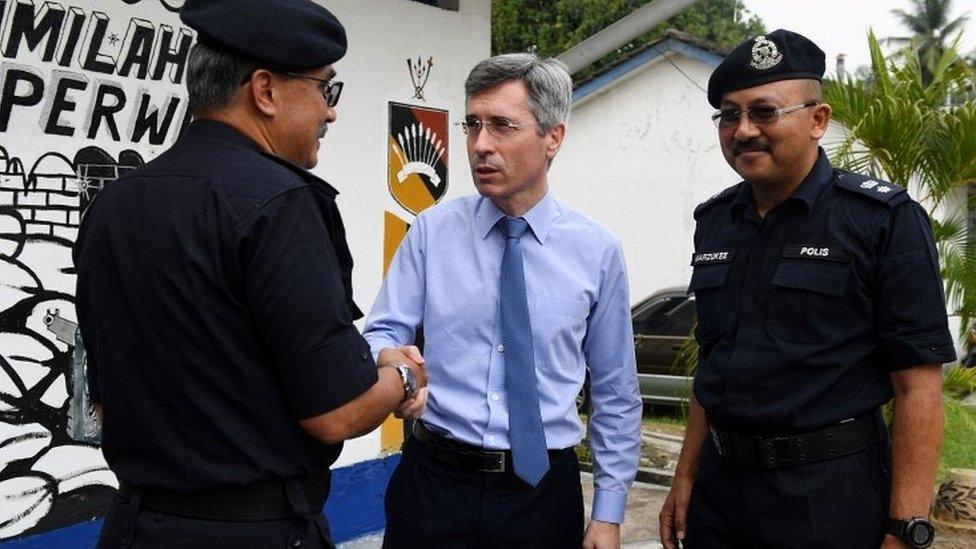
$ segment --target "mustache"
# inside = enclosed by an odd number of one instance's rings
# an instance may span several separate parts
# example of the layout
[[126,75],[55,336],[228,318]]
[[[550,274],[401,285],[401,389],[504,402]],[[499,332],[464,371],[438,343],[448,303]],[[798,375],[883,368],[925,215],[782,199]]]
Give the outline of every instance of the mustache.
[[733,145],[732,151],[734,157],[746,152],[760,151],[770,153],[772,152],[771,144],[755,139],[743,142],[741,141],[736,141]]

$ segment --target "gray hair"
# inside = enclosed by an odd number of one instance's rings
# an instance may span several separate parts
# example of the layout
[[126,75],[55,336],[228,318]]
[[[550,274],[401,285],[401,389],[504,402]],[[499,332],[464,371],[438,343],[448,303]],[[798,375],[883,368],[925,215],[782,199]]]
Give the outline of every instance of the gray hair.
[[568,122],[570,115],[572,100],[572,80],[563,63],[553,58],[542,59],[534,53],[509,53],[495,56],[481,61],[472,70],[465,81],[465,90],[467,98],[489,88],[496,86],[510,80],[520,79],[527,87],[529,107],[537,121],[539,134],[543,135],[556,125]]
[[243,82],[257,66],[255,62],[218,47],[198,41],[193,47],[189,56],[187,72],[187,83],[190,112],[195,115],[229,106],[235,94]]

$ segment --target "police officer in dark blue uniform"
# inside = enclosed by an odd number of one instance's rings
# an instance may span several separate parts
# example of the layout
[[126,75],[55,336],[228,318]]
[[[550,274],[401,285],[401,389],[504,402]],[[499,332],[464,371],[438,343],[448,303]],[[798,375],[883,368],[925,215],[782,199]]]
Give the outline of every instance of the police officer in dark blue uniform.
[[[832,110],[822,99],[823,52],[803,35],[779,30],[747,41],[735,48],[713,73],[707,90],[725,159],[744,180],[697,207],[690,290],[697,297],[700,358],[685,441],[672,488],[661,514],[661,534],[666,547],[717,548],[828,548],[926,547],[934,534],[927,520],[941,438],[941,364],[956,358],[948,328],[936,250],[926,212],[900,186],[834,168],[818,144],[826,131]],[[890,439],[878,407],[895,397]]]
[[352,322],[363,315],[352,300],[350,255],[335,198],[338,191],[306,170],[316,165],[319,142],[332,122],[342,86],[332,65],[347,51],[344,28],[328,10],[309,0],[187,0],[180,15],[199,35],[188,65],[189,101],[195,119],[169,151],[103,189],[87,212],[75,250],[78,279],[77,308],[88,355],[89,389],[102,408],[104,456],[120,481],[120,491],[107,514],[99,542],[100,547],[333,547],[321,509],[329,491],[329,466],[339,456],[343,440],[375,429],[390,412],[416,413],[413,395],[427,383],[422,361],[415,349],[385,349],[376,362]]

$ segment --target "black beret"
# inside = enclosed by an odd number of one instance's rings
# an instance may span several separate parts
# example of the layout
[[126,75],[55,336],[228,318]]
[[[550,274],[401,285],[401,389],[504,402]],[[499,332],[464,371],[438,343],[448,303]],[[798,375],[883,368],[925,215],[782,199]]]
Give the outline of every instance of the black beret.
[[714,108],[719,108],[722,96],[726,93],[777,81],[791,79],[807,79],[822,80],[825,69],[825,54],[819,47],[806,37],[791,31],[779,29],[770,33],[746,40],[734,48],[712,73],[708,86],[708,101]]
[[347,48],[346,34],[342,25],[334,15],[325,8],[311,0],[187,0],[180,11],[181,20],[197,32],[201,42],[221,47],[251,59],[285,69],[311,69],[331,64],[343,57]]

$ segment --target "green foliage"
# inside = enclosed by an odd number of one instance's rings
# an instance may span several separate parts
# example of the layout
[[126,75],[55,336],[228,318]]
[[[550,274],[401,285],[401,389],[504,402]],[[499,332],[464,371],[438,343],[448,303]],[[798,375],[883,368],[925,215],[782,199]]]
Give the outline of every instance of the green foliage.
[[689,336],[681,346],[676,355],[671,370],[675,375],[693,377],[697,368],[699,356],[699,348],[695,336],[697,329],[697,318],[691,328]]
[[930,82],[938,64],[947,48],[946,39],[955,39],[962,32],[967,16],[960,16],[950,21],[949,17],[952,10],[952,0],[910,0],[914,8],[910,11],[895,9],[890,11],[914,34],[906,37],[892,37],[887,40],[892,43],[908,45],[916,55],[920,63],[922,80],[926,83]]
[[950,212],[933,222],[933,232],[941,257],[948,302],[960,317],[962,334],[967,331],[976,317],[976,242],[967,229],[967,209],[952,209],[952,199],[958,190],[976,183],[976,99],[966,96],[974,81],[974,70],[959,61],[955,42],[945,49],[926,81],[920,59],[909,49],[889,59],[885,57],[876,38],[871,33],[869,40],[872,62],[870,81],[852,80],[825,82],[825,99],[833,108],[833,118],[848,130],[845,139],[830,148],[835,165],[912,187],[916,198],[930,207],[930,214],[942,206]]
[[972,469],[976,468],[976,409],[961,404],[958,400],[946,398],[944,402],[944,415],[943,444],[937,476],[937,482],[941,481],[950,468],[965,468]]
[[[648,0],[492,0],[492,54],[523,51],[533,48],[542,56],[557,56],[592,35],[646,4]],[[725,46],[732,46],[751,36],[765,32],[765,28],[759,17],[748,14],[741,0],[703,0],[676,16],[626,44],[577,75],[580,79],[607,66],[646,44],[661,37],[665,29],[672,28],[686,32],[696,37]]]
[[976,368],[965,368],[957,365],[952,367],[944,374],[943,385],[943,394],[950,399],[955,399],[963,397],[976,390]]

